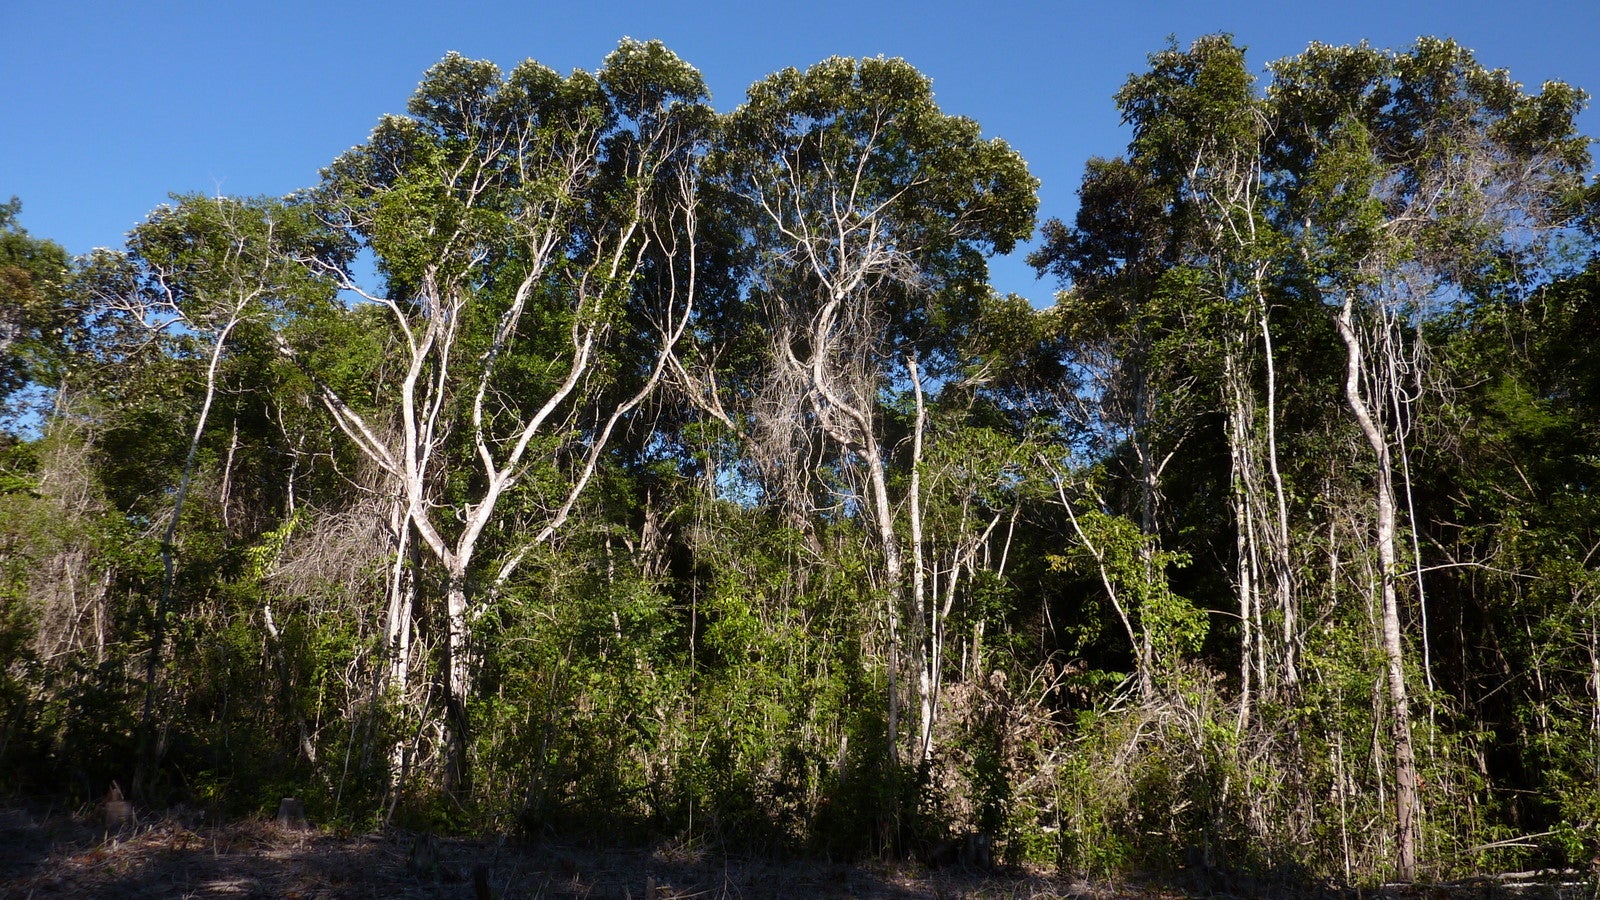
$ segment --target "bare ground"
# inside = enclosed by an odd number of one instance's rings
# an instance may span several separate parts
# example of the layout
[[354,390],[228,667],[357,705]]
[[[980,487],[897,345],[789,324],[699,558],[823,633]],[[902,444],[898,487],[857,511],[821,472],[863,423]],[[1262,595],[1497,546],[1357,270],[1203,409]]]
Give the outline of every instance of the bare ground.
[[74,897],[473,898],[476,871],[497,898],[649,898],[655,900],[854,897],[905,900],[916,898],[1059,898],[1163,900],[1181,895],[1151,887],[1094,885],[1052,873],[1011,870],[989,873],[948,870],[934,872],[915,865],[853,865],[720,857],[681,847],[664,846],[654,849],[592,849],[560,844],[428,837],[402,831],[353,835],[285,829],[263,820],[210,824],[180,811],[109,832],[93,817],[0,806],[0,897]]

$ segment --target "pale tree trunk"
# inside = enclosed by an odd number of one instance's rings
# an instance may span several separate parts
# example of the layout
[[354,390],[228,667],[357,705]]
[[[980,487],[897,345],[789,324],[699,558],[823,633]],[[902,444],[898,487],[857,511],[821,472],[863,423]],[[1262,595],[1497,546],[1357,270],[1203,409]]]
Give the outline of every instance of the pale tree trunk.
[[1361,389],[1366,366],[1361,338],[1353,327],[1353,296],[1347,295],[1335,322],[1347,350],[1346,400],[1372,451],[1377,466],[1375,490],[1377,507],[1376,540],[1379,559],[1378,579],[1381,593],[1381,635],[1392,715],[1397,817],[1397,875],[1401,881],[1413,881],[1416,875],[1418,830],[1420,813],[1405,666],[1396,584],[1396,505],[1393,481],[1394,471],[1389,439]]
[[[1261,259],[1258,217],[1262,179],[1259,141],[1266,135],[1259,120],[1253,140],[1230,149],[1209,147],[1197,156],[1190,170],[1190,198],[1215,212],[1208,228],[1217,251],[1214,273],[1223,287],[1215,300],[1233,308],[1238,319],[1224,339],[1224,374],[1236,543],[1236,577],[1241,624],[1241,690],[1240,729],[1249,722],[1254,695],[1268,696],[1298,682],[1298,614],[1293,572],[1287,497],[1278,461],[1276,361],[1265,289],[1269,263]],[[1265,388],[1264,422],[1257,422],[1257,400],[1248,348],[1254,331],[1259,333]],[[1281,621],[1278,635],[1267,634],[1268,599],[1274,601]],[[1265,480],[1269,479],[1273,510],[1268,513]]]
[[471,788],[470,744],[470,725],[467,706],[471,693],[471,652],[468,633],[466,577],[463,564],[453,560],[447,563],[446,601],[447,631],[443,668],[447,724],[444,784],[447,792],[460,795]]
[[910,482],[907,500],[912,552],[912,608],[919,624],[917,680],[920,717],[913,761],[919,768],[928,762],[935,748],[943,685],[943,671],[948,640],[946,627],[958,594],[963,570],[971,577],[979,550],[985,547],[1004,514],[995,514],[981,532],[969,534],[970,508],[966,499],[954,532],[945,539],[949,546],[949,558],[942,585],[938,579],[940,570],[926,534],[923,461],[927,422],[927,412],[921,373],[915,358],[907,359],[907,372],[912,386],[916,413],[913,425]]
[[1249,498],[1246,413],[1241,407],[1247,402],[1239,387],[1238,358],[1231,347],[1224,355],[1224,380],[1227,399],[1227,426],[1230,467],[1230,500],[1235,528],[1235,589],[1237,594],[1240,624],[1240,708],[1237,727],[1241,732],[1249,725],[1253,709],[1255,690],[1264,689],[1265,672],[1261,660],[1260,608],[1257,575],[1254,565],[1255,555],[1250,524],[1252,517]]
[[[1298,613],[1293,574],[1287,496],[1278,462],[1276,365],[1267,304],[1260,292],[1261,272],[1254,277],[1257,294],[1238,330],[1227,336],[1223,355],[1224,389],[1230,468],[1232,514],[1236,530],[1235,578],[1240,620],[1241,701],[1238,728],[1246,727],[1258,698],[1269,698],[1298,683]],[[1251,331],[1258,331],[1265,388],[1265,409],[1259,408],[1248,352]],[[1276,632],[1269,634],[1268,616],[1275,608],[1279,618]]]
[[[391,699],[403,707],[409,703],[414,604],[416,600],[418,557],[407,507],[399,497],[391,503],[389,539],[391,543],[391,563],[387,587],[388,601],[385,623],[385,647],[388,658],[377,687],[380,694],[387,692]],[[389,784],[392,791],[399,792],[409,774],[408,741],[397,731],[389,747]]]
[[[889,707],[889,744],[892,764],[898,767],[900,761],[898,680],[900,676],[900,658],[902,654],[899,606],[904,588],[904,566],[898,539],[894,533],[894,511],[888,493],[884,461],[875,436],[868,431],[863,449],[864,464],[868,471],[870,490],[870,507],[884,559],[884,590],[888,605],[890,669],[888,673]],[[920,628],[914,628],[910,637],[915,648],[920,636]],[[913,622],[920,622],[922,614],[921,608],[913,608]]]
[[[956,544],[951,550],[943,584],[931,591],[928,597],[930,617],[926,650],[924,714],[919,756],[927,760],[935,746],[944,680],[945,657],[949,644],[947,625],[957,599],[963,571],[969,580],[975,577],[978,551],[987,546],[995,530],[1005,515],[1001,513],[994,514],[980,532],[968,533],[973,520],[969,509],[963,508],[956,534]],[[975,631],[975,640],[981,640],[981,631]],[[978,656],[974,643],[974,660]]]
[[[1396,447],[1400,458],[1399,476],[1403,489],[1405,516],[1415,522],[1415,508],[1412,477],[1407,446],[1409,427],[1407,411],[1413,399],[1422,396],[1424,390],[1423,377],[1424,367],[1421,357],[1425,350],[1420,322],[1416,327],[1412,356],[1407,362],[1414,381],[1410,388],[1415,392],[1408,395],[1401,369],[1405,367],[1396,353],[1385,353],[1384,382],[1387,386],[1389,409],[1397,425],[1394,430]],[[1413,582],[1415,586],[1418,615],[1418,630],[1422,654],[1421,662],[1430,727],[1435,718],[1434,681],[1432,669],[1431,636],[1429,632],[1428,601],[1423,575],[1423,560],[1418,529],[1412,528],[1410,532]]]
[[231,490],[235,456],[239,446],[239,438],[238,417],[234,416],[228,449],[224,459],[221,483],[218,493],[218,502],[225,538],[231,537],[232,527],[230,520]]
[[1271,553],[1275,571],[1274,587],[1282,618],[1282,672],[1285,683],[1293,690],[1299,683],[1297,647],[1299,643],[1298,609],[1291,552],[1291,536],[1286,493],[1280,469],[1277,442],[1277,385],[1275,355],[1270,324],[1269,307],[1261,290],[1262,273],[1258,267],[1256,281],[1257,316],[1263,345],[1266,382],[1266,421],[1267,460],[1276,510],[1276,530],[1273,534]]
[[392,544],[391,564],[387,588],[388,604],[385,626],[385,644],[388,657],[386,686],[403,696],[409,685],[411,628],[415,594],[415,574],[408,565],[414,554],[415,545],[411,538],[411,524],[407,509],[403,503],[396,501],[392,506],[390,516],[390,540]]
[[[828,298],[808,323],[809,357],[801,360],[790,341],[780,339],[775,356],[782,377],[804,385],[804,403],[811,409],[824,435],[845,451],[856,455],[866,483],[863,505],[871,521],[883,560],[883,582],[888,638],[887,694],[887,733],[891,765],[897,768],[901,761],[900,730],[901,702],[899,683],[902,673],[903,644],[909,642],[916,669],[921,670],[920,644],[923,613],[917,604],[924,599],[915,589],[910,596],[910,636],[902,635],[901,605],[907,602],[905,564],[895,527],[897,513],[887,488],[887,458],[877,438],[876,378],[852,371],[840,357],[857,348],[845,347],[841,332],[861,323],[840,320],[860,311],[846,302],[862,300],[852,292],[861,290],[864,273],[859,271],[829,291]],[[819,268],[817,274],[825,279],[828,274]]]
[[913,566],[912,589],[912,609],[922,631],[930,637],[934,645],[932,653],[926,646],[919,646],[918,685],[920,713],[918,736],[913,762],[918,768],[924,764],[932,748],[937,702],[935,682],[939,661],[937,653],[938,635],[937,622],[927,623],[924,617],[930,604],[927,587],[927,565],[923,527],[923,509],[921,491],[922,474],[921,470],[926,422],[926,411],[921,379],[916,360],[909,357],[906,367],[914,390],[915,407],[909,492],[908,498]]

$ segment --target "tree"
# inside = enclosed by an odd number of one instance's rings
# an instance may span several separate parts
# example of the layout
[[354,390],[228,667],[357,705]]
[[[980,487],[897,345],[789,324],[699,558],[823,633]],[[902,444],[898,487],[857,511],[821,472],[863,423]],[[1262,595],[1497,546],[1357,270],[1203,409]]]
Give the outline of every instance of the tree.
[[[1189,308],[1194,288],[1185,268],[1185,225],[1170,207],[1177,200],[1154,179],[1143,160],[1090,160],[1080,191],[1081,208],[1072,228],[1054,219],[1044,225],[1044,245],[1030,256],[1031,265],[1071,286],[1059,294],[1053,312],[1061,337],[1059,350],[1078,379],[1059,393],[1061,412],[1089,440],[1089,454],[1074,465],[1091,468],[1100,461],[1131,484],[1131,501],[1122,509],[1144,538],[1130,544],[1141,559],[1140,583],[1166,582],[1156,566],[1169,516],[1165,509],[1163,481],[1167,468],[1193,436],[1203,388],[1196,373],[1192,326],[1199,315]],[[1133,645],[1135,675],[1142,695],[1148,698],[1155,689],[1152,647],[1118,598],[1111,579],[1101,579]],[[1073,536],[1090,548],[1095,545],[1073,516],[1072,500],[1062,493],[1058,497],[1073,524]],[[1070,474],[1056,471],[1052,478],[1063,490]]]
[[[346,289],[381,311],[400,351],[400,370],[383,387],[385,405],[372,407],[318,373],[326,351],[283,344],[320,382],[322,403],[354,445],[392,478],[398,500],[396,573],[410,540],[417,540],[442,570],[445,633],[442,669],[448,726],[447,787],[463,787],[469,775],[467,703],[471,693],[470,626],[484,610],[490,587],[509,578],[529,547],[546,541],[562,527],[593,475],[619,422],[652,391],[692,308],[692,282],[650,297],[651,355],[639,361],[613,356],[625,311],[641,299],[634,287],[650,256],[668,237],[694,231],[697,150],[709,120],[701,76],[658,43],[624,41],[595,76],[579,71],[566,78],[530,60],[503,77],[495,65],[452,55],[430,69],[408,107],[411,116],[383,118],[368,144],[346,153],[329,168],[317,197],[333,224],[374,255],[387,286],[381,293],[362,286],[344,269],[323,265]],[[474,588],[480,547],[505,497],[525,486],[524,541],[512,541],[487,586]],[[391,639],[409,626],[410,606],[391,604]]]
[[1538,281],[1550,227],[1562,220],[1588,162],[1586,142],[1574,129],[1583,94],[1556,81],[1535,95],[1525,94],[1504,70],[1488,70],[1452,40],[1422,39],[1408,53],[1384,53],[1365,47],[1312,46],[1303,55],[1275,64],[1269,97],[1277,125],[1271,165],[1284,193],[1275,218],[1298,252],[1303,289],[1325,300],[1347,355],[1343,395],[1374,463],[1372,544],[1378,558],[1375,591],[1381,599],[1381,636],[1391,713],[1396,786],[1397,868],[1402,881],[1416,876],[1420,811],[1402,621],[1401,496],[1409,496],[1409,465],[1404,438],[1415,416],[1413,406],[1427,388],[1427,355],[1422,326],[1468,297]]
[[1001,140],[983,140],[975,121],[942,113],[934,102],[930,82],[903,60],[835,58],[801,71],[789,68],[751,86],[746,103],[728,117],[724,138],[710,161],[717,185],[746,218],[754,265],[748,290],[770,341],[762,388],[742,406],[750,430],[759,434],[773,471],[805,472],[811,429],[839,451],[841,466],[857,483],[850,505],[869,521],[882,561],[881,590],[887,602],[890,745],[898,762],[902,621],[910,621],[920,720],[913,761],[920,764],[931,742],[937,678],[927,667],[939,658],[926,644],[938,632],[929,619],[934,606],[907,582],[900,527],[904,508],[890,495],[890,445],[880,404],[883,392],[921,384],[920,364],[935,377],[947,375],[950,347],[939,342],[939,322],[974,307],[985,295],[985,253],[1007,252],[1032,230],[1036,185],[1020,157]]
[[[1421,397],[1441,397],[1423,337],[1445,312],[1477,299],[1518,292],[1546,277],[1551,225],[1560,225],[1587,158],[1571,124],[1581,95],[1557,83],[1533,97],[1450,42],[1426,40],[1404,53],[1315,45],[1303,56],[1275,64],[1265,97],[1257,95],[1241,50],[1223,35],[1153,54],[1149,71],[1131,78],[1116,98],[1134,132],[1127,159],[1090,163],[1076,228],[1052,222],[1034,264],[1072,285],[1059,304],[1071,348],[1085,364],[1112,447],[1127,453],[1141,527],[1159,539],[1165,468],[1197,465],[1175,455],[1205,395],[1215,396],[1228,463],[1233,577],[1240,632],[1238,733],[1244,735],[1255,705],[1300,695],[1303,595],[1319,589],[1337,601],[1350,544],[1333,532],[1364,534],[1354,556],[1372,559],[1376,651],[1383,659],[1389,725],[1396,792],[1396,855],[1403,878],[1415,877],[1420,812],[1409,713],[1404,598],[1408,566],[1419,622],[1424,676],[1433,687],[1410,444]],[[1357,471],[1337,473],[1314,463],[1329,443],[1358,442]],[[1338,505],[1336,484],[1370,477],[1373,490],[1363,501]],[[1349,416],[1342,423],[1306,401],[1334,390]],[[1356,511],[1357,522],[1323,526],[1318,505]],[[1172,528],[1193,536],[1201,525],[1174,508]],[[1291,420],[1299,429],[1286,457],[1279,429]],[[1293,373],[1294,409],[1284,404],[1285,370]],[[1151,539],[1142,552],[1153,560],[1163,547]],[[1291,341],[1278,340],[1285,321],[1294,323]],[[1402,549],[1409,509],[1412,545]]]
[[[1074,289],[1060,301],[1079,339],[1074,348],[1104,387],[1096,392],[1097,406],[1135,458],[1139,525],[1151,539],[1146,555],[1160,552],[1162,475],[1194,432],[1192,422],[1210,393],[1225,422],[1224,442],[1229,458],[1234,580],[1240,635],[1240,726],[1249,722],[1254,693],[1296,681],[1296,612],[1287,493],[1278,463],[1278,378],[1271,317],[1282,300],[1275,287],[1282,249],[1270,222],[1262,150],[1272,127],[1241,49],[1226,35],[1213,35],[1151,55],[1149,71],[1131,77],[1115,98],[1133,132],[1126,159],[1090,161],[1080,193],[1083,201],[1075,227],[1049,222],[1046,243],[1030,260],[1041,272],[1055,275]],[[1281,622],[1281,639],[1268,640],[1268,615]]]

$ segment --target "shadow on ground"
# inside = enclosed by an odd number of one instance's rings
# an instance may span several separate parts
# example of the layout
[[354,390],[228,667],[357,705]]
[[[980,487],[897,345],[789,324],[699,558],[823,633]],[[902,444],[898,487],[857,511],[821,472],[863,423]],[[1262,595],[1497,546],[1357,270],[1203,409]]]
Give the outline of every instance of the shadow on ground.
[[[429,837],[401,831],[356,835],[290,830],[262,820],[207,825],[200,816],[179,811],[142,821],[112,834],[81,815],[0,807],[0,897],[88,897],[473,898],[476,869],[496,898],[629,898],[633,900],[716,900],[720,898],[1037,898],[1075,898],[1284,897],[1507,897],[1502,885],[1467,885],[1387,892],[1334,890],[1321,886],[1255,883],[1223,879],[1183,884],[1093,884],[1052,873],[1013,871],[985,873],[951,870],[932,872],[919,866],[861,865],[719,857],[680,847],[635,850]],[[1544,891],[1520,896],[1560,896]]]

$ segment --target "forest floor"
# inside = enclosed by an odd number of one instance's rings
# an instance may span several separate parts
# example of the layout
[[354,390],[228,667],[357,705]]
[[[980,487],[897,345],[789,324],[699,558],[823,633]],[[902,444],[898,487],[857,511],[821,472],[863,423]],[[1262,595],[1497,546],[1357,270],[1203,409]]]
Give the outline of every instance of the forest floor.
[[1175,900],[1186,897],[1315,897],[1343,900],[1354,898],[1590,897],[1588,885],[1529,885],[1533,891],[1483,884],[1338,891],[1322,886],[1211,885],[1204,889],[1151,883],[1095,884],[1056,873],[1004,867],[988,873],[954,867],[936,871],[917,864],[848,864],[809,860],[783,861],[721,856],[670,845],[649,849],[606,849],[551,842],[535,844],[501,839],[441,838],[400,830],[363,834],[291,829],[260,819],[207,824],[201,814],[178,811],[140,820],[115,832],[105,828],[98,817],[0,804],[0,898],[161,898],[228,897],[293,898],[476,898],[484,885],[494,898],[623,898],[630,900],[721,900],[725,898],[826,898],[1020,900]]
[[339,834],[322,830],[291,830],[261,819],[206,825],[198,815],[168,814],[111,833],[91,817],[0,806],[0,897],[73,897],[474,898],[474,875],[480,870],[494,897],[607,898],[666,900],[733,898],[1038,898],[1169,900],[1186,894],[1157,887],[1093,885],[1057,874],[1006,869],[991,874],[952,869],[931,871],[919,865],[857,864],[729,858],[668,846],[655,849],[595,849],[561,844],[427,837],[400,830],[368,834]]

